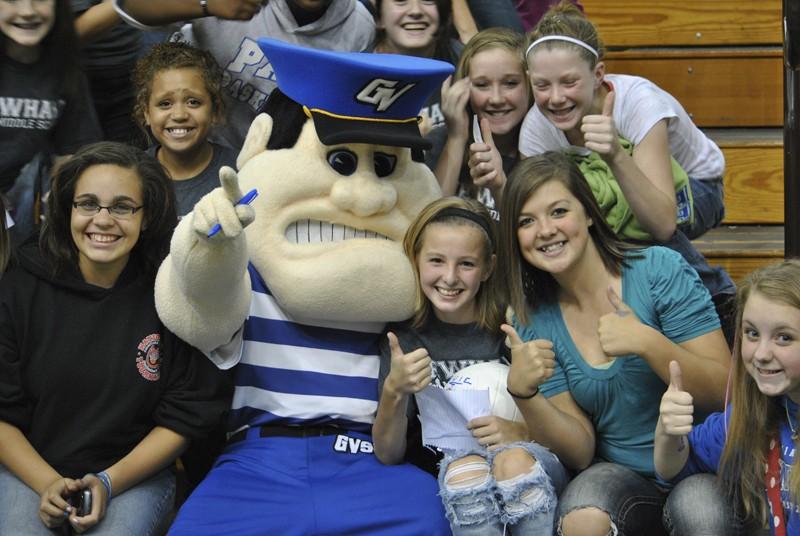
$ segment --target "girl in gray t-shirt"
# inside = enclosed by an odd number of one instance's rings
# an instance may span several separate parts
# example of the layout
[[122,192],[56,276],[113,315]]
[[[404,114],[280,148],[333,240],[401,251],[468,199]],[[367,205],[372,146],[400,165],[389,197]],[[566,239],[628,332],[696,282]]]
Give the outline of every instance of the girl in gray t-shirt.
[[[408,445],[409,414],[416,415],[407,409],[413,396],[432,383],[442,385],[459,369],[480,362],[504,360],[505,349],[500,328],[502,316],[495,272],[495,234],[494,223],[487,209],[477,201],[451,197],[431,202],[408,229],[404,242],[405,251],[411,261],[418,285],[416,313],[412,319],[389,330],[381,348],[381,374],[382,390],[373,431],[375,454],[385,464],[401,463],[414,445]],[[504,524],[511,524],[521,534],[544,534],[552,531],[557,492],[566,483],[565,471],[556,457],[543,447],[529,441],[526,424],[490,415],[470,420],[468,427],[480,447],[470,451],[446,452],[439,469],[440,494],[454,534],[503,534]]]

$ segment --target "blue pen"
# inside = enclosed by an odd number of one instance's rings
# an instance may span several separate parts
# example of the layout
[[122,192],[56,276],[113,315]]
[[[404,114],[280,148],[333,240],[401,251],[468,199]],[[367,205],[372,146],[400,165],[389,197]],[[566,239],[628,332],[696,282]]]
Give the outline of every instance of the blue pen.
[[[257,197],[258,193],[256,189],[253,189],[246,193],[243,197],[237,201],[236,205],[242,205],[249,204]],[[211,229],[208,233],[209,238],[213,236],[221,230],[221,227],[219,223],[216,223]]]

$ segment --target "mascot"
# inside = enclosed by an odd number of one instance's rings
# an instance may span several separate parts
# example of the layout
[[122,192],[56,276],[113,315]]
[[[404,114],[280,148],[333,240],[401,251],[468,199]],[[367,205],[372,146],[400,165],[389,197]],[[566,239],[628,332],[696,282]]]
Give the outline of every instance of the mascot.
[[[176,229],[169,256],[159,270],[156,288],[157,309],[167,327],[200,349],[221,369],[232,369],[235,387],[228,427],[229,439],[224,453],[178,514],[170,534],[270,534],[281,535],[342,534],[433,535],[450,533],[433,477],[411,465],[384,466],[374,457],[370,433],[378,402],[379,338],[385,323],[410,317],[415,293],[413,272],[401,246],[404,231],[423,206],[441,195],[434,177],[421,161],[426,143],[420,136],[416,117],[428,96],[453,69],[443,62],[402,56],[331,52],[302,48],[271,40],[258,41],[273,66],[279,86],[252,124],[237,162],[238,176],[230,167],[220,170],[221,187],[206,195]],[[249,206],[243,193],[254,189],[259,193]]]

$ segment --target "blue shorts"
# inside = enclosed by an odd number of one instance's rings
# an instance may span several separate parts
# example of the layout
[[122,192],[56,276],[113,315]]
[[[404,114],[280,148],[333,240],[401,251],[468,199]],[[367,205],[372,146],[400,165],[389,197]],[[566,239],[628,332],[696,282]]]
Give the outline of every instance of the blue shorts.
[[342,434],[312,437],[258,437],[258,433],[250,433],[246,439],[229,445],[208,475],[183,505],[169,535],[263,535],[267,534],[294,535],[373,534],[402,536],[421,535],[449,535],[450,531],[438,493],[437,482],[431,475],[409,464],[385,466],[374,456],[370,435],[356,432],[343,432]]

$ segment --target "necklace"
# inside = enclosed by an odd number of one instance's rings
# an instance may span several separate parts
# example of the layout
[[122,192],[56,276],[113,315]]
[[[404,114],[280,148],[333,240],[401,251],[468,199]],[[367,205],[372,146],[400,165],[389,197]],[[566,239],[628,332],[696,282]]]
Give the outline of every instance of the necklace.
[[788,409],[788,405],[784,403],[785,412],[786,414],[787,422],[792,433],[791,437],[793,442],[796,442],[798,438],[798,431],[793,427],[792,422]]

